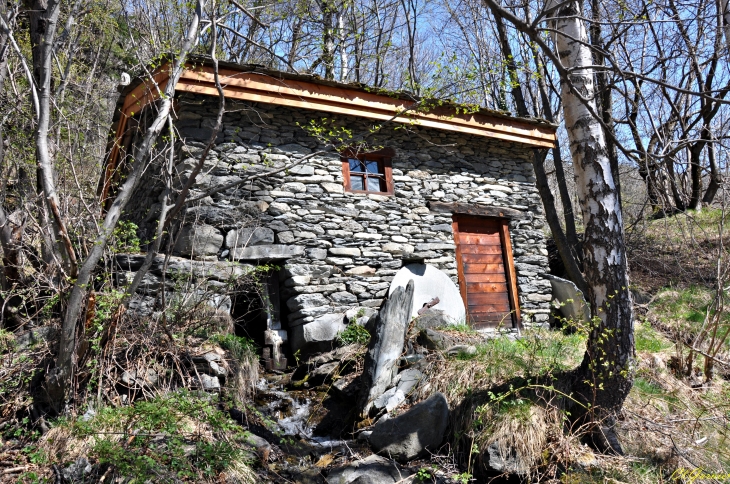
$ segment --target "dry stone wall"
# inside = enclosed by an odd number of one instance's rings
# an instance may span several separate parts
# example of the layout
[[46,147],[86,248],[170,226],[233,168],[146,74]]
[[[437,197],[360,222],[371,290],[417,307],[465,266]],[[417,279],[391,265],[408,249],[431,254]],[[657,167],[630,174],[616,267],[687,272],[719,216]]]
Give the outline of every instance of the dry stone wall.
[[[530,160],[531,150],[518,144],[415,126],[387,125],[371,138],[371,146],[392,148],[396,154],[392,161],[395,194],[391,196],[346,193],[344,189],[341,161],[337,153],[319,154],[287,170],[208,196],[187,210],[185,224],[195,228],[185,229],[175,246],[178,254],[201,260],[278,260],[283,268],[281,302],[286,308],[293,344],[305,327],[327,326],[332,314],[379,306],[395,273],[410,261],[423,261],[438,268],[458,283],[451,215],[429,211],[428,202],[456,202],[516,209],[525,213],[524,219],[509,222],[521,308],[526,322],[544,324],[548,319],[551,285],[542,275],[549,270],[543,232],[544,220]],[[371,132],[375,122],[322,112],[262,104],[228,102],[224,126],[194,187],[194,196],[254,174],[284,166],[325,147],[302,127],[314,120],[348,128],[353,134]],[[186,95],[179,97],[177,127],[181,139],[176,170],[181,182],[185,181],[211,132],[217,108],[216,98]],[[162,187],[153,167],[136,196],[127,216],[139,224],[143,241],[152,235]]]

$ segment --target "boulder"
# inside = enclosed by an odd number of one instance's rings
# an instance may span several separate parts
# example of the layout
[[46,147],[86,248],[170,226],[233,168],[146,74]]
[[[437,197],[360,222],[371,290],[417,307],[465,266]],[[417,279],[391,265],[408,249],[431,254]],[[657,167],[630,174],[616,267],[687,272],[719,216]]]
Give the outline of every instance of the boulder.
[[[244,277],[255,271],[254,266],[232,262],[216,261],[196,261],[185,258],[172,256],[165,262],[165,255],[157,255],[153,261],[150,272],[161,277],[164,268],[168,275],[173,273],[186,274],[191,274],[195,277],[227,282],[232,279]],[[116,266],[121,270],[133,272],[139,270],[145,259],[145,254],[116,254]]]
[[428,451],[435,452],[443,441],[449,418],[449,410],[447,401],[443,394],[437,392],[397,417],[378,421],[368,439],[374,451],[382,455],[386,455],[401,462],[408,461],[426,455]]
[[364,459],[356,461],[346,466],[331,470],[326,479],[327,484],[393,484],[402,482],[414,472],[406,469],[399,469],[397,465],[385,458],[375,455],[371,455]]
[[394,377],[394,372],[397,368],[397,362],[403,350],[405,335],[411,317],[414,289],[414,281],[409,281],[406,287],[397,287],[384,304],[373,324],[367,323],[373,328],[372,335],[365,358],[362,380],[362,388],[358,404],[361,418],[367,418],[374,401],[390,387]]
[[207,256],[216,255],[222,246],[224,238],[220,233],[217,228],[209,225],[198,225],[183,227],[180,232],[175,243],[174,252],[183,256],[202,257]]
[[398,390],[402,392],[405,396],[409,396],[412,391],[418,383],[422,380],[424,376],[422,372],[415,368],[411,368],[404,370],[398,374],[394,382]]
[[325,306],[329,304],[329,302],[326,297],[318,293],[314,293],[312,294],[302,294],[292,298],[287,301],[287,306],[291,311],[295,311],[309,308]]
[[274,243],[274,231],[269,228],[263,227],[247,227],[236,230],[232,230],[228,232],[225,239],[226,245],[229,249],[241,248],[249,246],[272,244]]
[[440,302],[433,307],[440,310],[451,319],[452,324],[463,323],[466,319],[466,310],[459,290],[447,274],[430,265],[413,263],[407,265],[398,271],[391,283],[388,294],[392,294],[397,287],[403,287],[412,279],[415,285],[411,316],[417,318],[419,309],[438,296]]
[[590,309],[584,298],[583,294],[573,282],[568,280],[551,275],[545,273],[545,276],[550,282],[552,289],[552,301],[557,313],[563,318],[578,322],[578,321],[587,323],[590,318]]
[[360,390],[360,382],[358,377],[354,379],[339,379],[334,382],[331,387],[330,392],[341,399],[349,402],[356,398]]
[[143,296],[136,294],[131,297],[128,308],[128,314],[136,317],[143,318],[151,316],[153,314],[155,305],[155,298],[148,296]]
[[302,324],[291,328],[289,336],[291,348],[293,352],[300,351],[303,355],[319,352],[331,350],[334,344],[334,341],[339,333],[345,330],[344,314],[328,314],[318,317],[311,322]]

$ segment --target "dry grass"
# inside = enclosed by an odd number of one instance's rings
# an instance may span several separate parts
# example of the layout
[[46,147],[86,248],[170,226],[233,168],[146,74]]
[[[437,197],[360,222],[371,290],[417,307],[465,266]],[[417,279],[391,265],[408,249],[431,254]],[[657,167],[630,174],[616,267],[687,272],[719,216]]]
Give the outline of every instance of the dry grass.
[[584,351],[584,339],[578,335],[566,335],[558,331],[535,330],[527,332],[521,340],[514,341],[505,335],[487,341],[477,347],[477,352],[474,356],[462,355],[451,358],[446,358],[439,354],[432,354],[430,364],[426,371],[430,385],[421,389],[422,395],[434,391],[441,391],[452,405],[460,401],[471,391],[490,388],[518,377],[526,378],[549,374],[555,371],[574,367],[580,362]]
[[[699,212],[690,211],[658,220],[646,220],[627,231],[626,238],[632,284],[651,294],[667,286],[684,287],[695,285],[711,287],[714,280],[718,248],[721,240],[720,223],[725,215],[720,209],[706,208]],[[725,247],[730,246],[730,236],[726,226],[722,237]],[[729,221],[725,219],[725,224],[730,226]]]

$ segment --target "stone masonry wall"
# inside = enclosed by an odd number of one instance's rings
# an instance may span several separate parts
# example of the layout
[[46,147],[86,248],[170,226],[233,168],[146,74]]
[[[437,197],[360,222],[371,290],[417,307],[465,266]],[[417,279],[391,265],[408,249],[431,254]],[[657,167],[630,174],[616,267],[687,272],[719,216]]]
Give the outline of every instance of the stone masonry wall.
[[[542,204],[534,184],[530,149],[519,144],[415,126],[386,125],[373,139],[372,145],[394,148],[396,155],[392,160],[395,195],[391,196],[345,193],[340,156],[336,152],[320,155],[290,169],[208,197],[187,209],[185,225],[195,222],[197,229],[184,233],[176,245],[176,252],[202,260],[249,260],[265,257],[283,259],[281,304],[288,308],[289,329],[356,308],[379,306],[395,273],[408,261],[422,260],[444,271],[458,284],[451,215],[431,212],[426,206],[429,201],[456,202],[516,209],[526,213],[526,219],[509,222],[521,309],[526,323],[544,323],[548,319],[551,284],[541,276],[548,270],[543,228]],[[265,104],[228,101],[223,129],[195,186],[194,196],[249,175],[280,167],[324,147],[300,127],[321,118],[356,133],[367,132],[376,123],[359,118]],[[179,97],[177,128],[185,144],[179,147],[178,175],[184,181],[211,132],[218,104],[215,98],[187,94]],[[156,175],[160,168],[151,168],[126,215],[139,224],[142,240],[151,238],[162,188]],[[205,244],[195,244],[196,238],[205,237]]]

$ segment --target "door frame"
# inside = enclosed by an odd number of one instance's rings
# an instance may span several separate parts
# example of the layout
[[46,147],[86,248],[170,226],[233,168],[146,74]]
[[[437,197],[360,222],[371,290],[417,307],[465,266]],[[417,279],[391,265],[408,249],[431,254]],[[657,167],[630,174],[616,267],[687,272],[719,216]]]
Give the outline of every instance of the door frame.
[[[475,219],[497,221],[499,226],[500,240],[507,284],[507,289],[511,312],[512,328],[522,328],[517,283],[517,279],[512,250],[509,228],[509,220],[505,218],[459,214],[454,213],[452,216],[452,227],[454,236],[455,248],[455,254],[459,284],[461,296],[466,308],[467,319],[469,318],[467,291],[460,244],[458,239],[459,229],[458,219]],[[471,326],[471,322],[467,320],[467,323]]]

